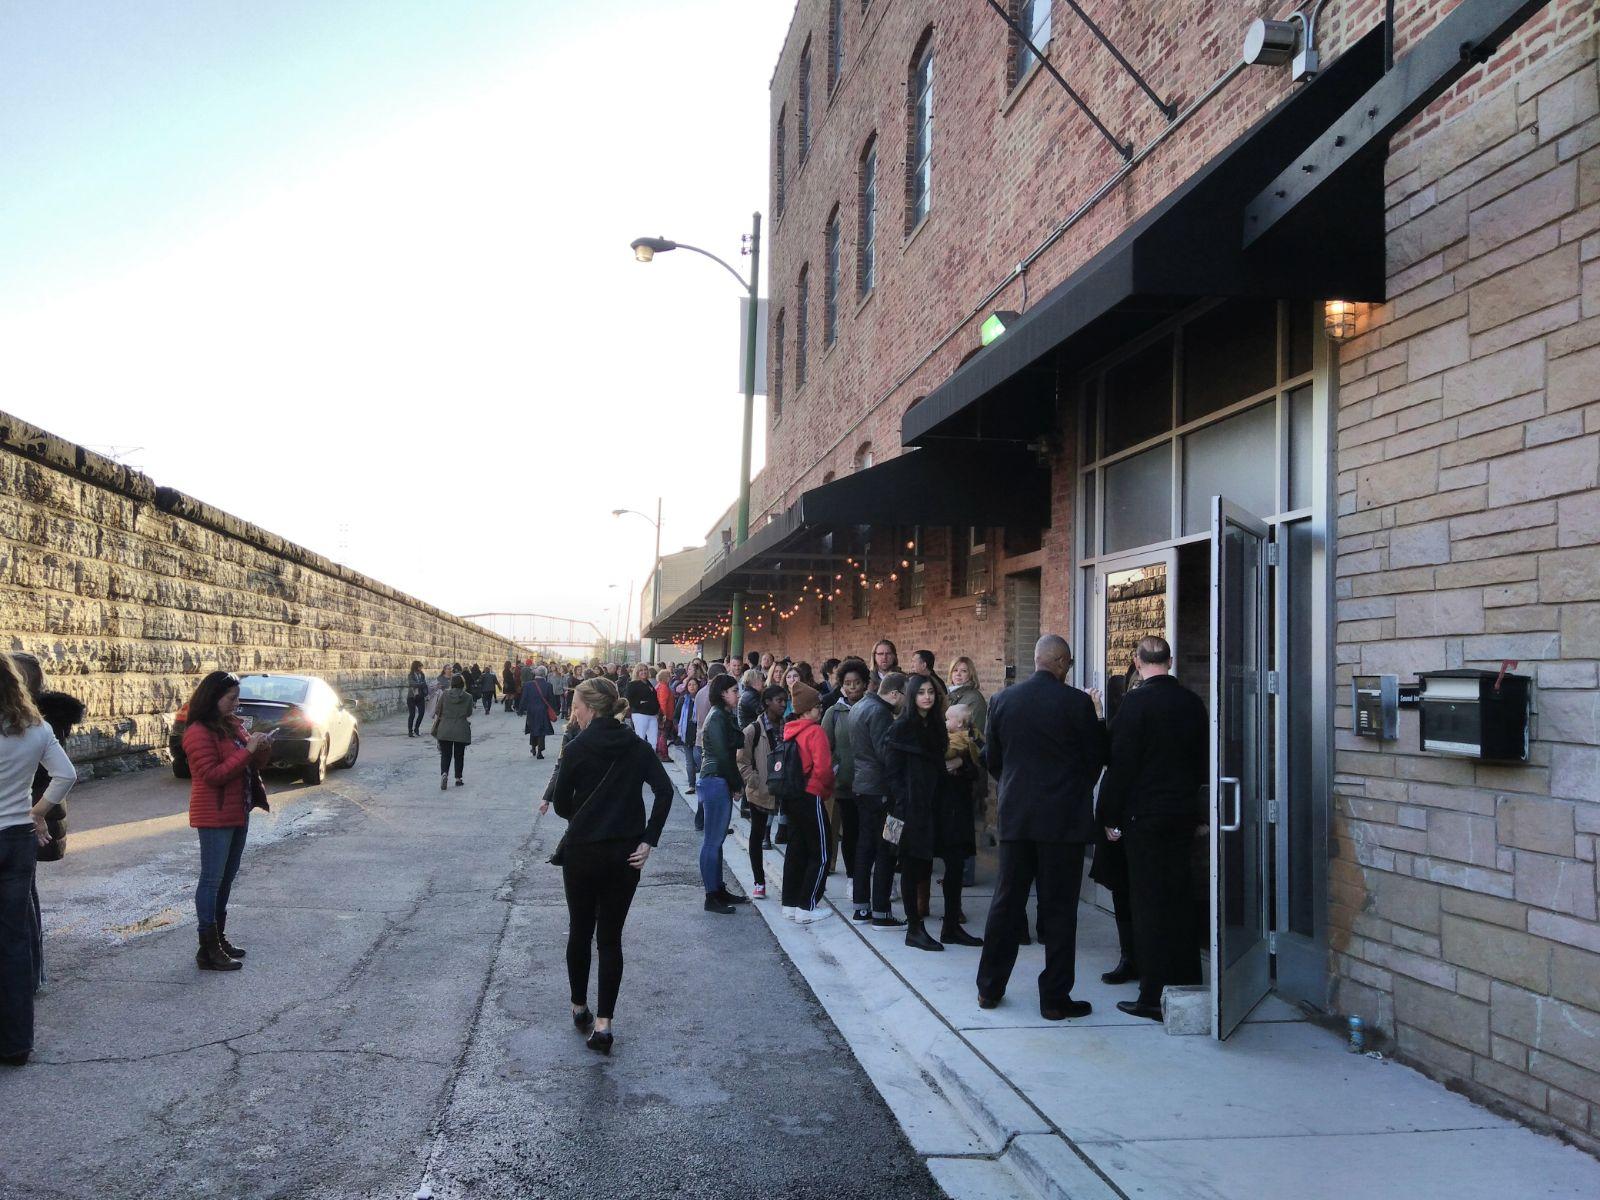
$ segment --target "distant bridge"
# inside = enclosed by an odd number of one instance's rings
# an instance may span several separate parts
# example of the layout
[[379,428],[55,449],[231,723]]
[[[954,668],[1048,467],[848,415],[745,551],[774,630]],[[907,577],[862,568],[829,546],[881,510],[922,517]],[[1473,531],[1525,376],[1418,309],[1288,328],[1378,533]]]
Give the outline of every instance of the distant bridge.
[[491,612],[462,615],[464,619],[473,620],[511,641],[530,655],[555,658],[577,659],[592,657],[607,639],[593,622],[534,613]]

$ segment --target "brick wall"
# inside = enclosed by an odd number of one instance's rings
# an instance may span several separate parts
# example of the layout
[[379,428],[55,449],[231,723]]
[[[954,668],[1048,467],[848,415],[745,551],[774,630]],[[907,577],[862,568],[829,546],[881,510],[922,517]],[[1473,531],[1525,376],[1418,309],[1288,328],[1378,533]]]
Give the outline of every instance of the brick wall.
[[82,770],[101,772],[148,764],[164,753],[170,715],[187,698],[201,675],[211,670],[305,672],[321,675],[365,715],[402,706],[404,675],[412,659],[421,659],[432,674],[451,661],[498,665],[511,655],[508,643],[486,630],[438,610],[73,444],[0,412],[0,628],[4,650],[37,654],[52,686],[79,696],[89,708],[87,722],[67,748]]
[[[1331,916],[1339,1009],[1363,1014],[1396,1034],[1401,1052],[1431,1071],[1600,1149],[1600,949],[1595,862],[1600,823],[1600,267],[1600,93],[1593,9],[1577,27],[1552,6],[1539,20],[1575,35],[1547,44],[1548,53],[1491,63],[1488,83],[1416,130],[1388,161],[1389,297],[1341,353],[1338,452],[1338,737]],[[1513,657],[1537,682],[1532,762],[1508,767],[1419,753],[1415,711],[1403,711],[1399,740],[1383,744],[1351,736],[1347,690],[1351,674],[1497,665]]]

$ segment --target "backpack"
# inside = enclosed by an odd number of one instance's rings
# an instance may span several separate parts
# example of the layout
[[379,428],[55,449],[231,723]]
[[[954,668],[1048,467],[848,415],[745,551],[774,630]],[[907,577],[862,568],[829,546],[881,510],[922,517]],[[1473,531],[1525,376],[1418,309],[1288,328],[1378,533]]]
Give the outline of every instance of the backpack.
[[802,800],[806,797],[805,779],[798,739],[782,739],[769,755],[766,782],[767,791],[780,803]]

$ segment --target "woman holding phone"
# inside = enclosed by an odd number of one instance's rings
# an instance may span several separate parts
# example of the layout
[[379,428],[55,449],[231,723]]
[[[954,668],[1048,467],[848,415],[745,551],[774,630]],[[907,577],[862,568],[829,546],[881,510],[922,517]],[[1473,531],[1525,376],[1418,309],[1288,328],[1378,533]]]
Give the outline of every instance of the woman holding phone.
[[187,707],[188,718],[182,741],[191,772],[190,825],[197,830],[200,849],[200,873],[195,893],[199,946],[195,960],[201,970],[238,971],[246,952],[227,940],[225,934],[227,904],[245,846],[250,812],[256,807],[267,808],[266,793],[259,774],[271,755],[271,735],[259,733],[247,735],[236,713],[241,682],[233,673],[218,670],[207,675],[197,687]]

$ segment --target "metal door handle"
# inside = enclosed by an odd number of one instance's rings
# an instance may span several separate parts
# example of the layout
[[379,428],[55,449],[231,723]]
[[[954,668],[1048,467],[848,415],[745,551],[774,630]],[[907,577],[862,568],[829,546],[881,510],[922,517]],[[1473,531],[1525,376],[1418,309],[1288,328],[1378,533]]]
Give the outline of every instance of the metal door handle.
[[[1231,785],[1234,802],[1233,822],[1219,825],[1219,832],[1232,832],[1240,830],[1242,826],[1242,807],[1240,801],[1240,779],[1236,777],[1218,777],[1219,799],[1225,801],[1227,788]],[[1223,814],[1219,811],[1219,819]]]

